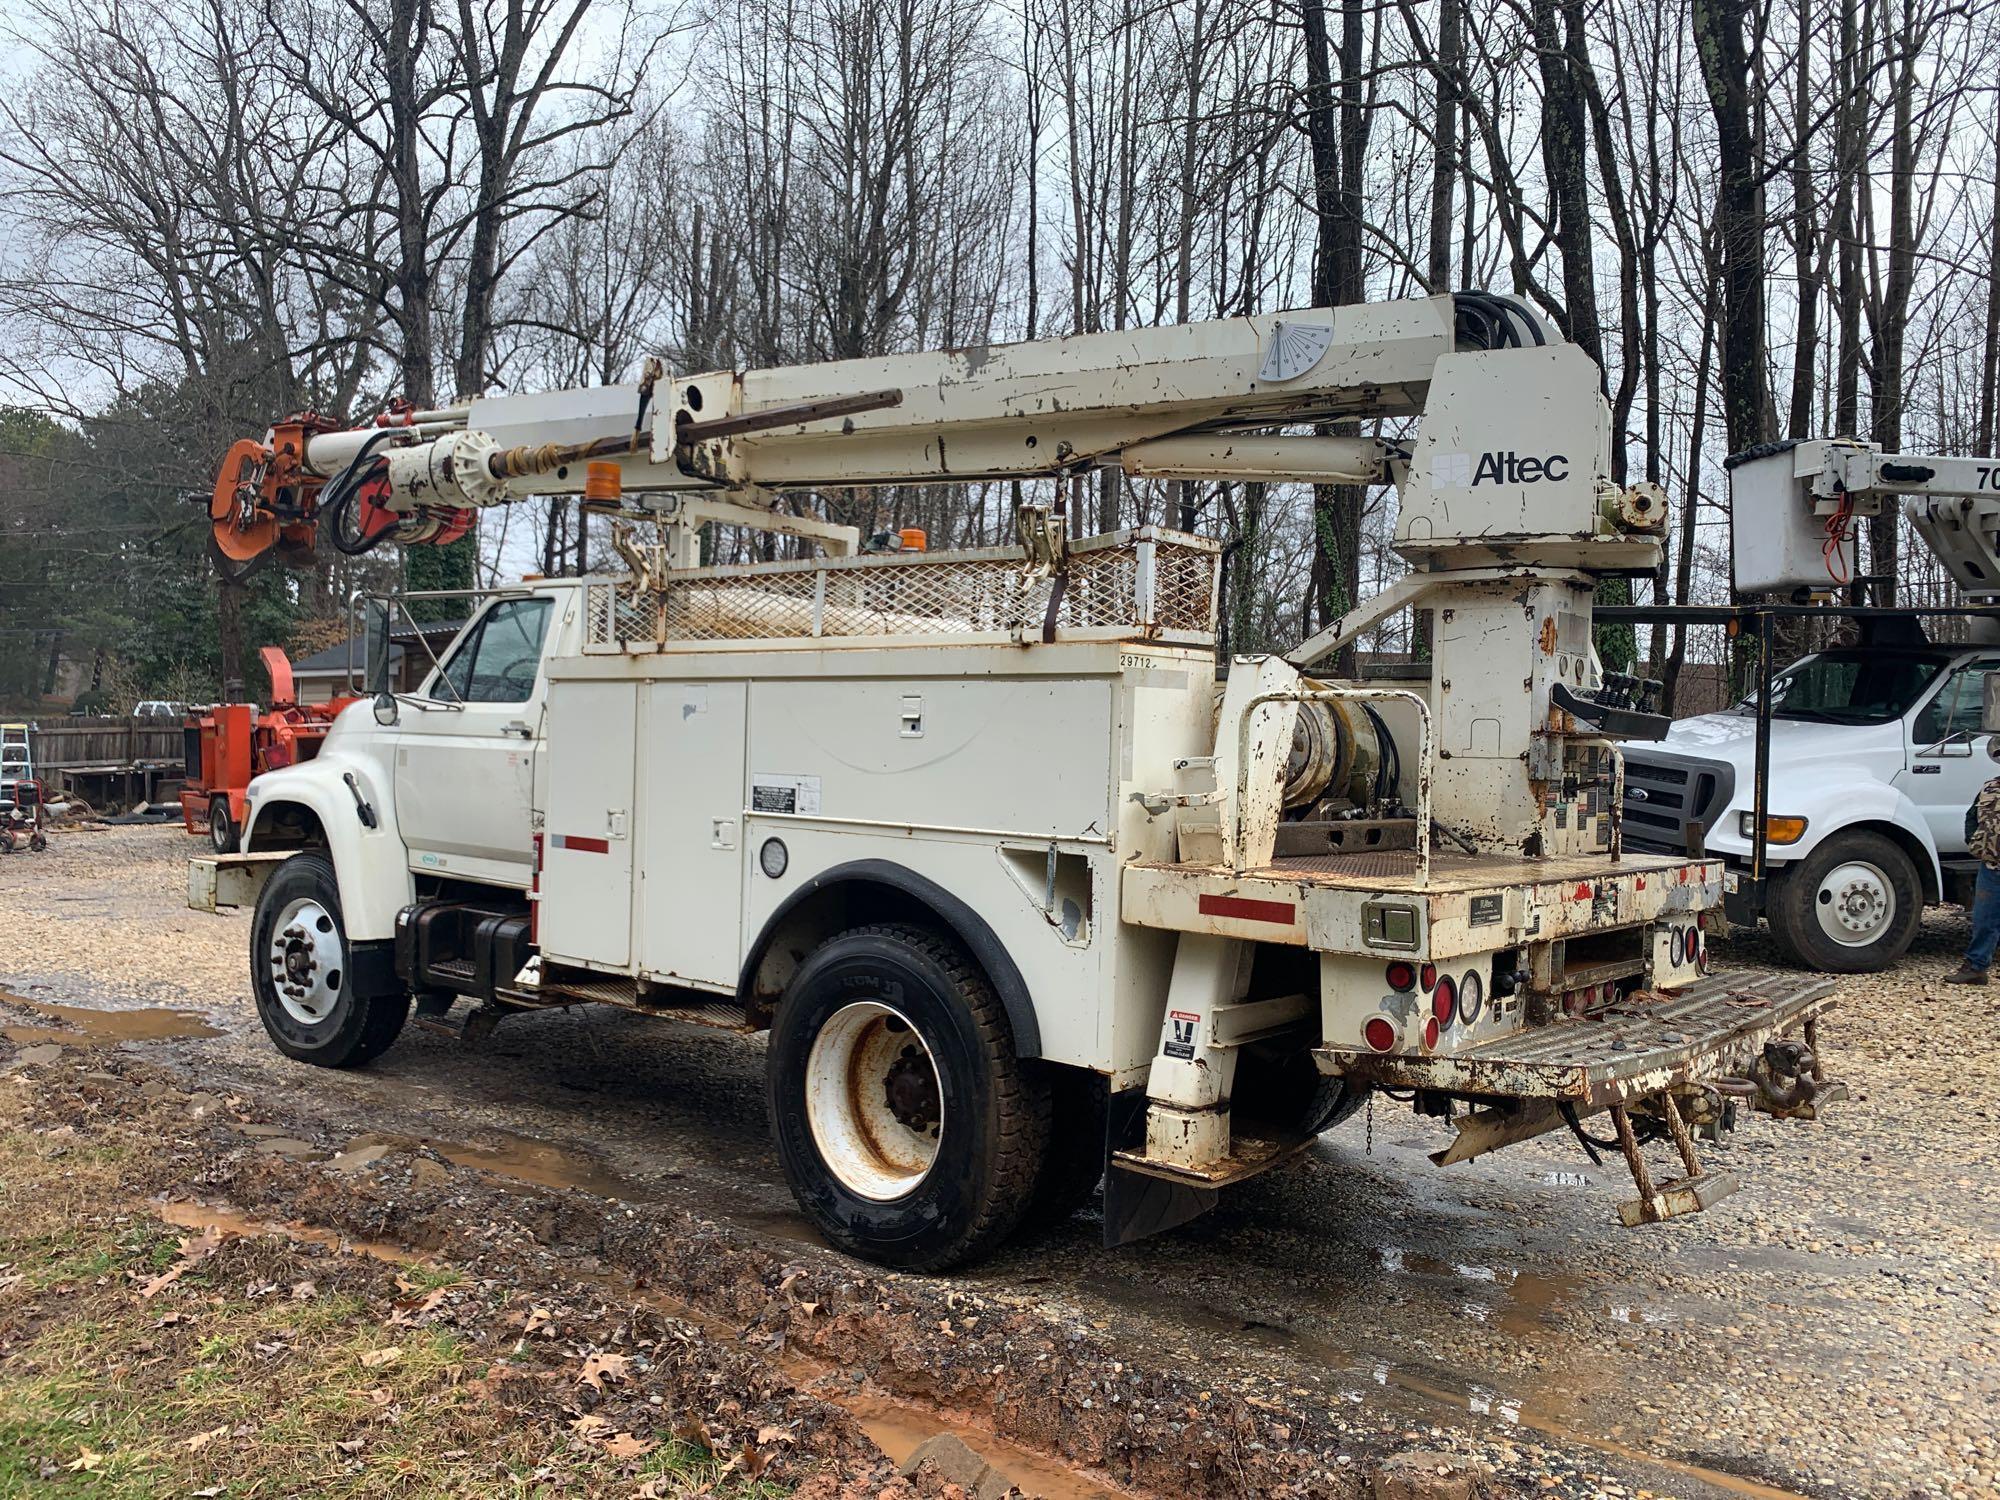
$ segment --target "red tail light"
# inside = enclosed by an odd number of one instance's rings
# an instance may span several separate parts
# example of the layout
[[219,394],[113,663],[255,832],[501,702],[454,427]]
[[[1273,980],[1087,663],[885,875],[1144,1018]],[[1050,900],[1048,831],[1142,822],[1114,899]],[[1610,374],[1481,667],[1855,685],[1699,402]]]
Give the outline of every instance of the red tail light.
[[1438,1042],[1440,1034],[1439,1021],[1434,1017],[1426,1020],[1424,1030],[1424,1041],[1426,1048],[1435,1048]]
[[1437,982],[1437,970],[1435,964],[1427,963],[1422,966],[1421,973],[1421,985],[1424,991],[1429,992]]
[[1392,990],[1399,992],[1407,992],[1415,986],[1417,979],[1416,967],[1406,961],[1393,961],[1387,965],[1385,972],[1386,981]]
[[1379,1052],[1387,1052],[1395,1046],[1397,1035],[1395,1027],[1386,1017],[1378,1016],[1369,1019],[1364,1026],[1364,1039],[1373,1050]]
[[1458,990],[1455,981],[1448,976],[1440,979],[1432,993],[1432,1012],[1435,1025],[1441,1029],[1447,1028],[1452,1024],[1456,1011]]

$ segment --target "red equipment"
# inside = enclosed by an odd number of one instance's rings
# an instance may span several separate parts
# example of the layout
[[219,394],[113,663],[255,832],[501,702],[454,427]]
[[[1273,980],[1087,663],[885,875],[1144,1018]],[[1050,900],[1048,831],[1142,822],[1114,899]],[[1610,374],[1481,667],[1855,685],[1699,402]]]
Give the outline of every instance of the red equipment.
[[295,704],[291,665],[283,650],[267,645],[259,649],[271,686],[271,708],[261,713],[254,704],[224,704],[190,717],[185,725],[187,771],[181,794],[184,824],[190,835],[206,830],[218,853],[234,852],[239,842],[246,809],[245,796],[250,779],[261,773],[313,759],[339,711],[359,699],[346,695],[315,706]]
[[44,800],[41,782],[24,778],[14,784],[14,804],[4,813],[0,813],[0,854],[14,853],[23,840],[31,852],[43,852],[48,846],[44,825]]

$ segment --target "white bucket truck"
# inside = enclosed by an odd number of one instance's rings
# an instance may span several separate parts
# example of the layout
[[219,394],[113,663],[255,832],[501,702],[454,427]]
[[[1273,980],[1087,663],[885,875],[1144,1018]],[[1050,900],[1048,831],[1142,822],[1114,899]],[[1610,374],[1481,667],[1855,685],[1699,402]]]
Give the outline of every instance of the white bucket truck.
[[[1695,1134],[1722,1126],[1737,1099],[1808,1116],[1829,1094],[1809,1038],[1830,986],[1814,977],[1708,973],[1704,921],[1722,899],[1719,860],[1632,856],[1620,847],[1617,735],[1648,726],[1594,701],[1591,596],[1600,575],[1650,571],[1661,547],[1662,497],[1611,484],[1599,370],[1513,301],[1464,295],[965,350],[481,401],[350,432],[300,418],[230,456],[214,511],[227,550],[269,545],[328,510],[344,546],[449,535],[462,508],[568,488],[659,529],[620,524],[629,576],[528,583],[487,597],[420,690],[348,709],[312,762],[256,779],[242,854],[194,862],[194,905],[255,904],[249,961],[260,1015],[282,1051],[327,1066],[360,1064],[390,1046],[409,1014],[475,1036],[506,1014],[588,1002],[769,1034],[769,1102],[779,1153],[801,1206],[834,1243],[890,1265],[937,1269],[978,1256],[1028,1216],[1064,1212],[1104,1178],[1106,1239],[1121,1242],[1198,1214],[1223,1186],[1284,1162],[1383,1086],[1458,1124],[1446,1163],[1604,1115],[1638,1182],[1628,1224],[1700,1209],[1735,1184],[1697,1162]],[[1288,657],[1213,658],[1216,544],[1150,528],[1073,542],[1057,509],[1022,507],[1019,547],[857,555],[855,533],[774,508],[785,489],[1066,476],[1107,464],[1139,476],[1397,484],[1407,578]],[[1370,624],[1409,605],[1434,612],[1429,683],[1339,683],[1315,667]],[[711,519],[812,537],[824,557],[702,568],[696,528]],[[1406,440],[1292,435],[1283,429],[1360,415],[1420,419]],[[1645,1143],[1666,1140],[1672,1180],[1654,1179]]]

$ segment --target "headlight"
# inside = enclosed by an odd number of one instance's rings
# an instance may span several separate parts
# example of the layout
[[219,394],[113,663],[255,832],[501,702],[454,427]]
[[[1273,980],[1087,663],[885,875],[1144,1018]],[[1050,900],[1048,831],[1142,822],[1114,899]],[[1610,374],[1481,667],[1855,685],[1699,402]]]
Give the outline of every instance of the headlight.
[[[1767,815],[1765,821],[1765,834],[1767,845],[1793,845],[1801,839],[1808,825],[1804,817]],[[1753,812],[1741,812],[1739,816],[1739,834],[1744,840],[1755,841],[1755,816]]]

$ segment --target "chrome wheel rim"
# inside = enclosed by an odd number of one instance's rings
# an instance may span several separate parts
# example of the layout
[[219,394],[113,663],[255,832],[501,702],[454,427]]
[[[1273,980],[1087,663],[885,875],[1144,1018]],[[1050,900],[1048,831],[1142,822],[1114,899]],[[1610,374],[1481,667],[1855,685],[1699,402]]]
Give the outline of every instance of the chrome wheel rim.
[[1815,914],[1823,935],[1845,947],[1865,947],[1879,940],[1892,927],[1898,911],[1894,888],[1885,872],[1873,863],[1859,860],[1839,864],[1824,877],[1815,896]]
[[806,1115],[820,1157],[837,1180],[854,1194],[878,1203],[900,1198],[915,1190],[935,1164],[946,1121],[935,1061],[920,1032],[896,1009],[876,1001],[859,1001],[843,1006],[827,1019],[810,1049],[806,1071]]
[[335,918],[319,901],[303,897],[286,904],[276,922],[267,955],[274,991],[282,1007],[293,1019],[310,1027],[326,1020],[337,1002],[345,979],[344,945]]

